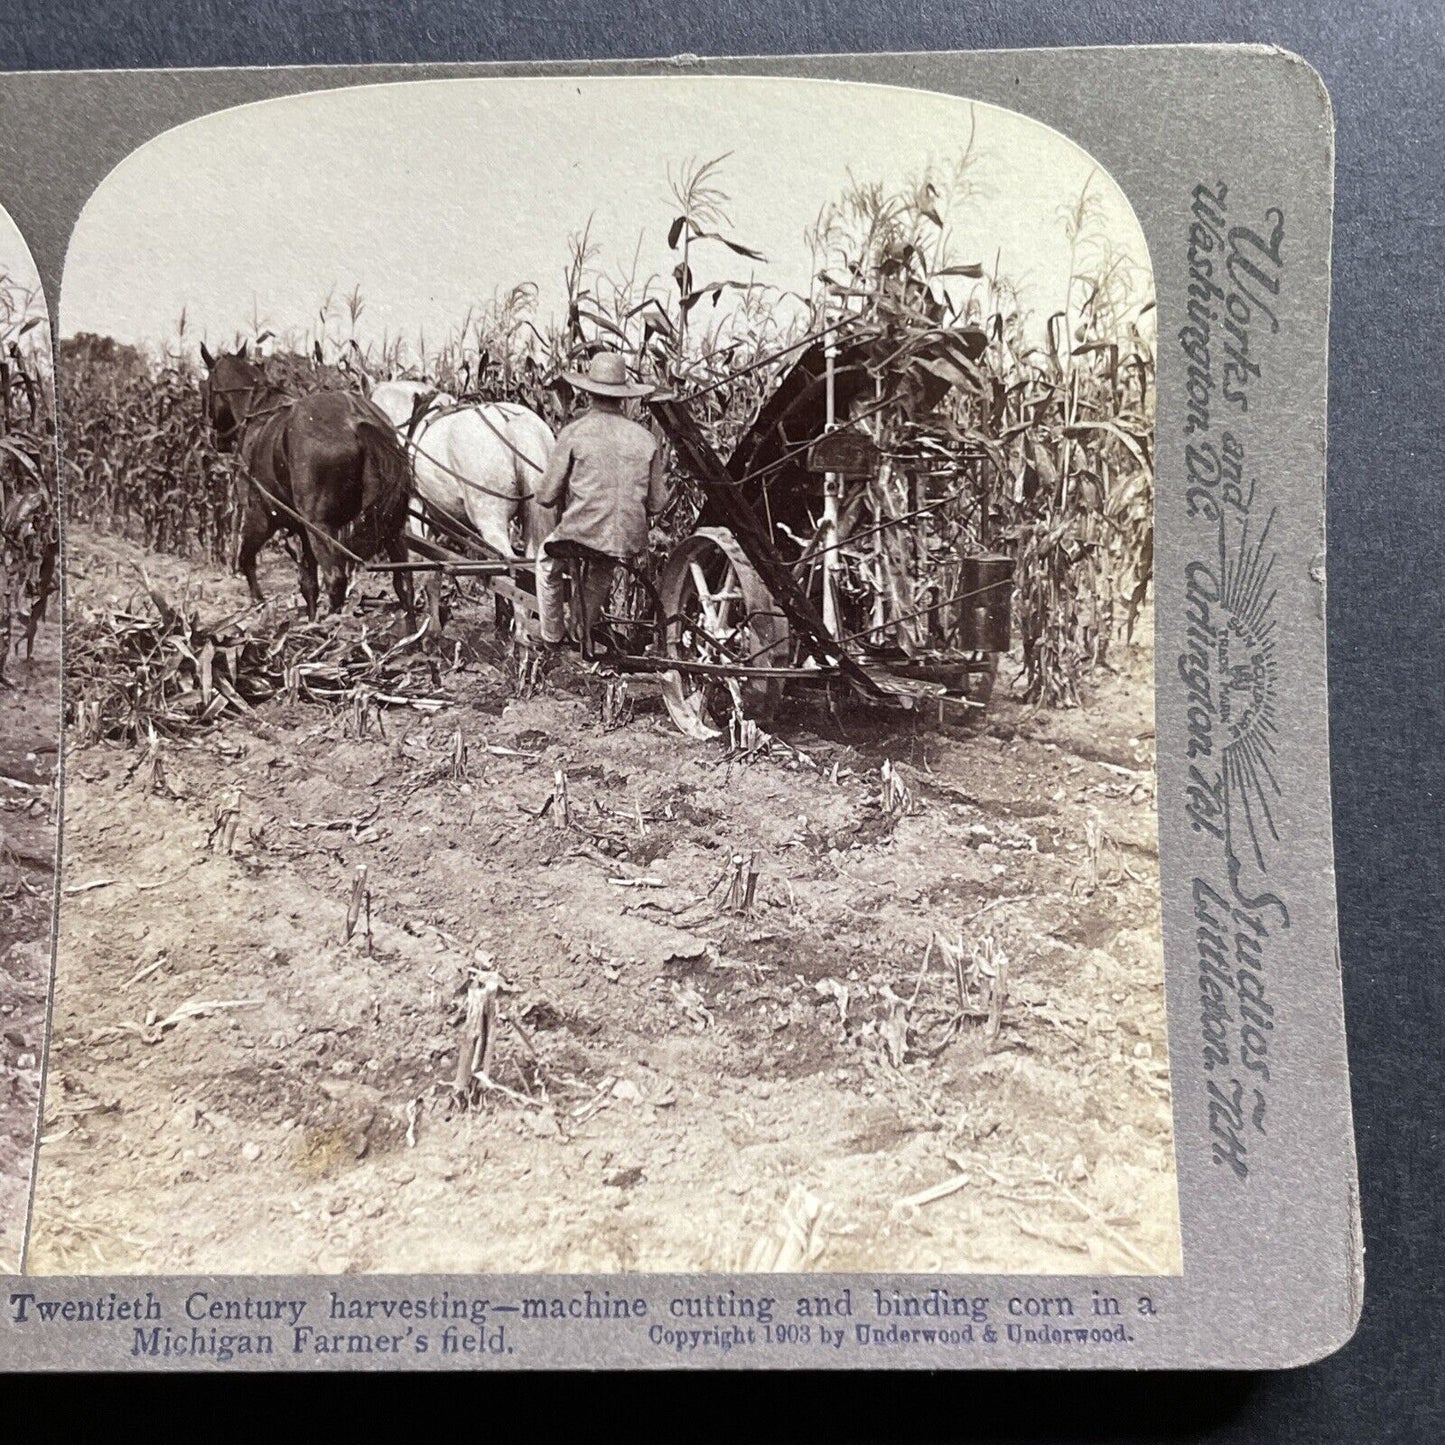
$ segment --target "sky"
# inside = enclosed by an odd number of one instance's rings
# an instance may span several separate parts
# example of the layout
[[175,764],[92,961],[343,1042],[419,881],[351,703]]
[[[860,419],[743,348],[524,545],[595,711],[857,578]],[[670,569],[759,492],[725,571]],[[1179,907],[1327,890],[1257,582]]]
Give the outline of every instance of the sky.
[[668,193],[669,167],[732,152],[719,171],[735,238],[767,256],[751,263],[713,246],[693,252],[698,280],[752,276],[780,289],[807,290],[813,262],[803,233],[853,178],[893,185],[958,155],[976,125],[972,181],[979,193],[962,215],[949,215],[956,260],[994,264],[1020,283],[1024,305],[1040,318],[1061,308],[1067,285],[1070,252],[1059,212],[1091,178],[1108,238],[1148,273],[1147,248],[1126,198],[1085,153],[1050,128],[1009,111],[926,92],[845,82],[723,77],[618,77],[419,81],[323,92],[248,105],[195,120],[150,141],[117,166],[88,202],[71,241],[60,297],[61,335],[90,331],[153,347],[173,340],[184,307],[188,337],[218,345],[250,331],[256,314],[277,331],[308,328],[328,293],[360,288],[366,304],[356,331],[363,344],[384,334],[441,339],[475,305],[523,280],[537,283],[539,324],[560,310],[568,236],[589,221],[604,269],[630,261],[641,233],[642,273],[672,269],[665,236],[677,208]]

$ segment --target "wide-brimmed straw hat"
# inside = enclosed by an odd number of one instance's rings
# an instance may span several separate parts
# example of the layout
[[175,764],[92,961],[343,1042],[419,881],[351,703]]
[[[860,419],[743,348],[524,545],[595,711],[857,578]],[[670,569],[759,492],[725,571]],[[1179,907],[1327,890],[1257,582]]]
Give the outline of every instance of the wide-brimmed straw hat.
[[641,397],[651,394],[654,388],[645,384],[631,382],[628,378],[625,361],[622,355],[613,351],[600,351],[591,358],[587,372],[563,371],[563,378],[574,387],[593,394],[619,398]]

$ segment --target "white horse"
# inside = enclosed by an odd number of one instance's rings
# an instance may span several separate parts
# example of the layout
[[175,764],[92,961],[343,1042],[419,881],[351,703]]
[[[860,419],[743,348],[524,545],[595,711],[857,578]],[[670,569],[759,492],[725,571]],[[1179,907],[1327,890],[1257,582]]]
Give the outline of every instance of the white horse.
[[[391,419],[412,457],[417,493],[433,509],[475,531],[489,547],[503,556],[515,555],[511,524],[519,522],[524,556],[536,557],[552,525],[551,513],[531,500],[553,450],[556,438],[545,420],[517,403],[482,403],[457,406],[453,397],[416,381],[379,382],[372,390],[370,400]],[[413,427],[412,419],[418,401],[431,394],[433,399]]]

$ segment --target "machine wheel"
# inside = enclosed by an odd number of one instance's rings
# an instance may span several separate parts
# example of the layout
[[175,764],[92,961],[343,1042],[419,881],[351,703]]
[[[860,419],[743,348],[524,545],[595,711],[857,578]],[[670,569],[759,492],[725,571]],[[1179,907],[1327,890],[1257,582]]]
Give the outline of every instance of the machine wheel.
[[[668,656],[684,660],[766,667],[786,667],[790,657],[790,631],[770,592],[727,528],[702,528],[687,538],[672,554],[659,577],[658,590],[669,619],[665,638]],[[666,678],[663,695],[670,716],[683,733],[701,739],[721,736],[734,712],[765,722],[781,699],[782,685],[779,679],[710,677],[673,673]]]

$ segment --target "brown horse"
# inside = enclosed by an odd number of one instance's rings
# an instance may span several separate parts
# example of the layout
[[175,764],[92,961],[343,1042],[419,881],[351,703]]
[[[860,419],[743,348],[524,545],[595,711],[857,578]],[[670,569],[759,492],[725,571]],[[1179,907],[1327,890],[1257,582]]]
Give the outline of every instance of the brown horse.
[[[334,613],[344,602],[351,558],[368,559],[381,551],[395,563],[408,560],[404,537],[412,483],[408,463],[388,417],[364,398],[346,391],[322,391],[293,399],[269,382],[261,368],[247,359],[246,348],[214,358],[202,344],[201,354],[207,369],[202,396],[218,450],[239,453],[246,484],[238,565],[256,602],[264,600],[256,574],[256,554],[279,527],[298,537],[300,585],[310,619],[316,616],[319,594],[318,565],[326,580],[329,608]],[[413,631],[417,623],[410,575],[396,571],[393,581]]]

